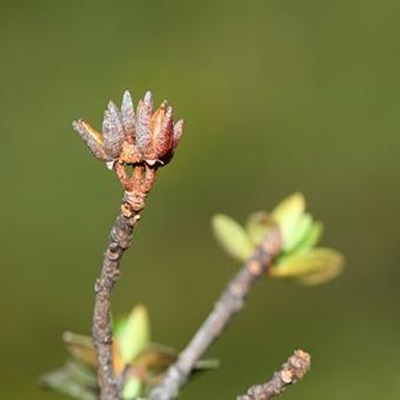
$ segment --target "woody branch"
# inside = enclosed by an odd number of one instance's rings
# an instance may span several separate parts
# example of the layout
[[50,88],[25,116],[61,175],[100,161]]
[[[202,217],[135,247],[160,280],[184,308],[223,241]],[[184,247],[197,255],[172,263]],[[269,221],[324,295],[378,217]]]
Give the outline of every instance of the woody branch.
[[149,394],[149,400],[166,400],[175,399],[178,395],[181,388],[187,381],[190,374],[197,362],[214,342],[215,342],[227,327],[232,318],[243,308],[246,298],[257,280],[264,275],[272,263],[275,257],[279,253],[281,246],[281,241],[279,229],[274,229],[269,232],[255,251],[253,255],[250,259],[240,270],[227,286],[216,303],[212,311],[201,326],[185,349],[181,352],[177,361],[169,368],[160,384]]
[[[74,122],[73,126],[95,157],[106,164],[108,168],[114,170],[124,189],[124,195],[120,212],[112,228],[107,248],[104,254],[103,263],[100,275],[95,284],[95,300],[92,330],[93,340],[96,352],[97,371],[101,400],[120,400],[119,381],[114,373],[112,348],[113,338],[110,311],[112,290],[120,275],[120,265],[122,256],[131,244],[134,229],[145,206],[146,199],[155,181],[157,169],[170,161],[183,133],[183,120],[173,123],[173,109],[165,100],[157,110],[153,113],[153,99],[151,93],[147,92],[144,99],[140,100],[135,114],[130,93],[125,91],[120,111],[113,102],[109,103],[104,115],[102,133],[97,132],[83,119]],[[133,169],[128,173],[128,166]]]
[[279,370],[275,372],[272,378],[264,384],[256,385],[249,388],[246,394],[237,397],[237,400],[269,400],[282,394],[288,386],[295,384],[298,380],[302,379],[311,367],[311,358],[309,354],[302,350],[296,350],[290,358],[283,364]]

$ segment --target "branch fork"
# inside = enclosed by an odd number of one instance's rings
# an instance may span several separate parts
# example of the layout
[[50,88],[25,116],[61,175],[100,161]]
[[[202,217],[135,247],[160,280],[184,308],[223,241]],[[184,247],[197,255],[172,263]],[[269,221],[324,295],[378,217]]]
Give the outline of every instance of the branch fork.
[[[95,299],[92,329],[93,341],[96,353],[97,371],[101,400],[120,400],[124,374],[116,377],[113,365],[113,336],[110,312],[112,290],[119,278],[121,258],[126,250],[130,247],[135,227],[146,204],[146,199],[155,183],[157,170],[170,162],[183,134],[183,120],[173,122],[173,109],[165,100],[154,112],[152,95],[149,91],[139,102],[135,112],[130,93],[125,90],[120,110],[111,100],[105,110],[101,133],[92,128],[84,119],[74,121],[73,126],[93,155],[110,169],[114,171],[124,190],[120,212],[111,230],[108,245],[104,254],[101,272],[95,284]],[[181,388],[187,381],[196,364],[227,327],[232,319],[243,307],[246,299],[257,280],[273,270],[274,261],[281,253],[285,245],[285,231],[277,224],[273,224],[255,248],[253,253],[222,293],[211,312],[185,349],[180,354],[177,361],[169,367],[162,380],[149,394],[148,400],[169,400],[177,397]],[[237,400],[267,400],[284,391],[286,387],[301,378],[309,368],[310,360],[308,354],[298,350],[266,384],[251,387],[245,395],[239,396]]]
[[172,365],[166,373],[160,385],[153,389],[149,396],[149,400],[166,400],[175,399],[178,395],[181,388],[187,382],[188,378],[196,363],[225,330],[232,319],[243,307],[246,299],[252,288],[257,280],[267,273],[268,269],[272,266],[274,260],[281,250],[282,242],[279,229],[273,229],[266,235],[249,260],[240,270],[227,286],[215,304],[214,308],[185,349],[181,353],[176,363]]

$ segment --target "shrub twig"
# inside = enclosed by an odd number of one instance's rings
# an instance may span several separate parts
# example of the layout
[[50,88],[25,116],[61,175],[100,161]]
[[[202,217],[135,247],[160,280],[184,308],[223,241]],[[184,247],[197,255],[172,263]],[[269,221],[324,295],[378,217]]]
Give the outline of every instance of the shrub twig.
[[284,392],[288,386],[294,384],[306,374],[310,368],[311,364],[311,358],[309,354],[302,350],[296,350],[290,358],[283,364],[279,370],[275,372],[272,378],[264,384],[256,385],[249,388],[246,394],[237,397],[237,400],[270,400]]
[[113,336],[110,312],[112,290],[119,277],[121,257],[130,245],[135,225],[139,221],[141,212],[144,208],[147,196],[155,181],[157,169],[171,161],[183,134],[183,120],[173,122],[173,108],[164,100],[158,109],[154,110],[153,97],[149,90],[138,103],[136,113],[130,93],[125,90],[120,110],[111,100],[105,110],[101,134],[93,128],[83,118],[73,122],[73,127],[86,144],[92,154],[99,160],[106,163],[108,168],[114,170],[124,189],[124,196],[119,214],[112,228],[107,248],[104,255],[100,277],[96,280],[95,289],[96,294],[93,317],[92,334],[96,352],[97,372],[100,389],[101,400],[120,400],[119,385],[114,373],[113,358]]
[[111,298],[111,292],[120,275],[120,264],[122,256],[129,247],[131,243],[134,228],[140,218],[140,212],[144,209],[146,197],[155,181],[156,169],[146,166],[142,167],[135,167],[133,177],[135,181],[131,191],[125,191],[121,207],[121,211],[112,227],[107,248],[104,254],[103,263],[100,276],[96,281],[95,288],[96,295],[94,308],[92,332],[97,358],[98,377],[101,390],[102,400],[119,400],[119,386],[113,371],[112,336],[112,327],[110,314]]
[[223,332],[226,328],[231,320],[243,307],[246,298],[256,281],[263,276],[271,265],[275,257],[279,254],[281,247],[281,238],[279,229],[273,229],[268,233],[249,260],[229,283],[216,303],[212,311],[201,326],[185,349],[181,352],[177,361],[169,368],[160,384],[152,390],[149,396],[149,400],[169,400],[177,397],[180,389],[186,382],[196,363]]

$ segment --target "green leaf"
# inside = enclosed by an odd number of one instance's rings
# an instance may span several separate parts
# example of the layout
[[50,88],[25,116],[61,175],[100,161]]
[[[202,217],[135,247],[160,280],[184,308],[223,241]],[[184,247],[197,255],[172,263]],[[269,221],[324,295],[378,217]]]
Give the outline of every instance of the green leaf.
[[197,361],[194,368],[191,372],[190,376],[189,377],[189,382],[193,380],[197,377],[201,375],[205,372],[211,371],[216,369],[219,368],[220,364],[219,360],[213,359],[208,359],[204,360],[201,360]]
[[247,233],[242,226],[237,223],[236,221],[225,215],[219,214],[212,217],[212,227],[217,240],[223,248],[225,252],[237,260],[242,262],[248,260],[251,256],[255,247]]
[[201,371],[205,370],[205,371],[209,370],[213,370],[219,368],[220,364],[220,361],[216,359],[204,359],[206,360],[201,360],[197,361],[195,365],[194,372],[197,371]]
[[314,247],[317,244],[321,237],[323,232],[323,225],[320,221],[316,221],[309,227],[308,231],[304,234],[303,238],[299,241],[293,250],[293,253],[301,252],[303,253],[308,251]]
[[137,305],[132,311],[125,322],[121,324],[116,335],[120,352],[122,364],[126,364],[131,363],[140,351],[147,346],[150,341],[150,325],[147,310],[143,305]]
[[307,213],[303,213],[298,220],[296,225],[293,229],[293,236],[291,244],[290,242],[290,247],[285,250],[289,253],[293,251],[304,238],[308,233],[308,232],[311,228],[313,223],[313,219],[311,215]]
[[137,398],[140,394],[142,390],[143,385],[141,380],[137,377],[130,377],[126,380],[122,393],[122,398],[125,400],[131,400]]
[[69,396],[76,399],[85,400],[97,400],[98,396],[92,388],[87,387],[80,382],[76,380],[74,376],[71,376],[71,371],[70,366],[66,365],[66,366],[57,370],[48,373],[41,377],[40,384],[45,388],[50,389]]
[[88,388],[97,389],[98,385],[97,377],[95,371],[91,368],[90,368],[85,364],[73,359],[68,359],[64,366],[65,370],[74,381]]
[[142,350],[136,357],[133,362],[133,366],[142,370],[151,371],[153,375],[158,375],[164,372],[171,364],[177,360],[178,355],[177,351],[169,347],[159,344],[155,343],[151,343]]
[[294,193],[279,203],[272,212],[272,216],[278,225],[281,231],[283,242],[283,250],[286,251],[290,250],[293,246],[297,237],[296,229],[303,213],[305,209],[305,201],[304,196],[300,193]]
[[96,357],[93,343],[91,338],[87,336],[82,335],[67,331],[63,335],[63,340],[68,350],[73,357],[78,360],[94,368],[96,365]]
[[[133,368],[137,368],[142,371],[149,373],[154,377],[157,377],[161,375],[166,371],[168,367],[176,361],[178,357],[178,352],[172,348],[156,343],[152,343],[139,353],[132,364]],[[219,365],[219,361],[207,359],[208,360],[200,360],[195,364],[194,371],[208,370],[217,368]]]
[[[343,270],[345,261],[341,253],[331,250],[330,258],[328,261],[328,254],[325,255],[325,268],[321,268],[320,270],[308,275],[300,276],[297,282],[303,285],[312,286],[321,284],[329,281],[335,278],[340,275]],[[329,250],[328,248],[324,250]]]
[[270,215],[264,211],[260,211],[255,213],[251,214],[247,221],[246,226],[247,231],[254,245],[259,245],[264,237],[266,236],[269,231],[274,229],[278,226]]
[[334,250],[326,248],[317,248],[304,253],[295,254],[282,259],[281,263],[275,266],[270,271],[270,275],[273,277],[286,278],[294,278],[300,283],[310,285],[314,285],[328,281],[339,275],[343,268],[344,262],[343,256],[338,252]]

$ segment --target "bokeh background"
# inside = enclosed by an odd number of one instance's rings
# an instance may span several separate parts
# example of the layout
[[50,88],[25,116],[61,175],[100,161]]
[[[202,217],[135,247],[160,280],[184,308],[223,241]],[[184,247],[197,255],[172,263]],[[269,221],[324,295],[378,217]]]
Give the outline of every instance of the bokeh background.
[[313,367],[307,378],[286,393],[284,399],[399,399],[400,316],[400,192],[399,188],[400,148],[400,50],[399,3],[394,1],[249,0],[157,1],[0,1],[0,180],[1,184],[0,211],[0,399],[64,399],[61,395],[40,392],[35,384],[39,375],[62,364],[66,354],[60,338],[64,330],[89,333],[93,299],[93,283],[98,273],[109,230],[119,208],[122,191],[112,173],[92,157],[71,128],[72,119],[83,116],[99,128],[103,111],[110,98],[119,101],[125,88],[131,89],[135,101],[151,88],[158,103],[166,96],[186,123],[185,136],[174,162],[160,173],[132,249],[123,260],[123,276],[114,294],[113,314],[127,313],[138,302],[146,303],[151,314],[154,340],[182,349],[206,315],[223,286],[239,266],[223,254],[213,239],[209,222],[213,213],[224,212],[241,221],[254,210],[267,209],[297,189],[306,194],[311,211],[327,225],[324,243],[346,254],[347,272],[332,283],[311,289],[284,282],[262,282],[251,295],[247,307],[208,355],[221,359],[221,368],[196,380],[181,393],[184,399],[232,399],[251,384],[265,380],[297,346],[312,352]]

